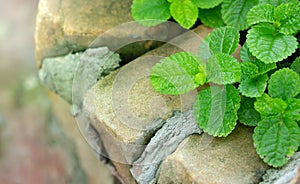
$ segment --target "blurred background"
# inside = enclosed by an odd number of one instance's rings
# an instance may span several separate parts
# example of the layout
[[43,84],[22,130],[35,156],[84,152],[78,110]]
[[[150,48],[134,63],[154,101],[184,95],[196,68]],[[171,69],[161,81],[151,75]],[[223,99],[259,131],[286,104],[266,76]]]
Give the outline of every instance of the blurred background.
[[13,0],[7,1],[1,0],[0,13],[0,112],[0,183],[5,184],[34,183],[47,183],[47,181],[43,181],[49,174],[49,180],[56,181],[63,180],[63,162],[60,157],[60,154],[49,146],[48,141],[45,135],[46,126],[46,122],[51,114],[49,101],[47,99],[44,89],[40,86],[35,65],[34,52],[34,32],[35,18],[38,0]]
[[46,90],[40,85],[35,64],[34,49],[34,33],[35,19],[38,2],[38,0],[11,0],[7,1],[1,0],[0,11],[0,184],[34,184],[53,183],[57,184],[62,183],[88,183],[88,176],[83,170],[80,164],[74,143],[66,137],[60,128],[56,118],[52,115],[51,104],[48,99]]

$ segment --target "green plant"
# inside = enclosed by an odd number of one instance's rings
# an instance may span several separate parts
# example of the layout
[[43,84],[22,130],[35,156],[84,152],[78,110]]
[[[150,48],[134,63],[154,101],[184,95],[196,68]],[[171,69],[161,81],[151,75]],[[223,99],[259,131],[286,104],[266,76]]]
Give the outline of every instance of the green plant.
[[149,26],[155,25],[165,21],[171,18],[171,16],[183,27],[188,29],[192,27],[196,22],[198,18],[202,21],[202,23],[210,27],[220,27],[226,25],[233,26],[241,30],[246,30],[249,26],[246,20],[246,16],[248,12],[251,8],[259,3],[259,0],[150,0],[133,0],[132,9],[132,15],[134,19],[144,25]]
[[[210,1],[212,5],[205,8],[212,8],[212,11],[221,11],[224,23],[215,22],[219,25],[234,25],[235,27],[227,26],[218,28],[208,35],[200,46],[198,55],[186,52],[176,53],[162,60],[152,68],[150,79],[152,85],[155,90],[163,94],[179,95],[195,89],[199,90],[194,105],[194,114],[200,128],[212,136],[225,137],[233,131],[238,121],[243,124],[255,127],[253,137],[255,147],[257,152],[264,161],[273,167],[279,167],[285,164],[289,158],[300,147],[300,101],[299,97],[300,91],[300,57],[292,59],[291,55],[295,53],[299,44],[295,36],[300,30],[300,3],[296,1],[274,0],[247,1],[223,0]],[[170,5],[172,17],[185,27],[190,27],[195,20],[194,12],[191,16],[185,8],[196,5],[203,8],[210,3],[205,1],[189,0],[155,1],[156,3],[165,2],[164,6]],[[240,55],[241,62],[232,56],[238,46],[240,37],[239,31],[250,27],[247,34],[247,39],[241,50]],[[176,12],[182,11],[188,23],[177,17],[172,6],[177,7]],[[133,9],[137,9],[137,2],[145,2],[136,0],[133,5]],[[283,62],[289,67],[279,68]],[[180,9],[176,3],[184,3]],[[238,19],[237,15],[234,11],[242,14]],[[204,85],[202,90],[197,88]]]

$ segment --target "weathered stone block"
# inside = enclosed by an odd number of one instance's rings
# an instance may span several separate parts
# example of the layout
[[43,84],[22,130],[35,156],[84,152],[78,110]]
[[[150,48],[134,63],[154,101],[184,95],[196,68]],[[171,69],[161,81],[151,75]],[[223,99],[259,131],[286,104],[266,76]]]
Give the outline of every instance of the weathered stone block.
[[[82,51],[89,47],[96,47],[105,46],[114,51],[118,50],[127,57],[134,58],[156,47],[162,43],[151,41],[152,35],[156,35],[155,41],[158,35],[164,41],[174,37],[182,32],[183,28],[171,29],[164,24],[151,28],[145,28],[132,22],[128,25],[124,24],[132,21],[130,9],[132,0],[115,0],[111,1],[103,0],[40,0],[36,22],[35,40],[36,46],[36,58],[38,67],[41,67],[41,63],[44,58],[60,56],[71,52]],[[149,40],[136,44],[128,44],[135,42],[144,40]],[[96,40],[100,35],[100,39]],[[120,48],[123,47],[124,51]]]
[[253,129],[242,125],[236,127],[232,134],[225,138],[214,138],[206,134],[198,135],[193,135],[189,137],[178,147],[176,151],[163,162],[158,183],[162,184],[171,183],[184,183],[207,184],[230,184],[253,183],[257,183],[260,181],[263,174],[268,167],[262,161],[257,154],[253,146],[252,137]]
[[197,53],[199,45],[204,38],[211,30],[203,26],[199,26],[195,31],[188,32],[170,41],[170,43],[152,51],[122,67],[121,69],[111,74],[100,81],[91,89],[87,93],[83,105],[83,112],[87,114],[91,122],[98,132],[102,139],[107,153],[105,156],[109,157],[114,163],[119,173],[124,175],[121,177],[126,178],[125,182],[132,183],[134,180],[125,164],[131,164],[138,159],[145,148],[150,139],[157,130],[161,128],[165,120],[173,115],[173,111],[186,111],[191,109],[197,92],[193,91],[187,94],[179,96],[162,95],[155,92],[150,83],[149,77],[152,66],[158,62],[163,56],[167,56],[179,51],[188,51]]
[[81,106],[81,105],[85,92],[91,87],[100,79],[114,70],[119,66],[120,59],[119,55],[112,52],[106,47],[101,47],[99,48],[90,48],[83,52],[73,54],[69,54],[65,56],[50,58],[45,59],[42,67],[39,71],[39,76],[44,85],[54,92],[59,95],[69,103],[74,105]]

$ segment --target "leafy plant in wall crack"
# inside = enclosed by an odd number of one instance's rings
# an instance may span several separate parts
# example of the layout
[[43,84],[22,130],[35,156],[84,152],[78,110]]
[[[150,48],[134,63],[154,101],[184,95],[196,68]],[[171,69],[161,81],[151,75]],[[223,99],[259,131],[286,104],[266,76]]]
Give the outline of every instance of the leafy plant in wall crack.
[[[299,44],[296,36],[300,30],[300,2],[296,0],[198,0],[155,0],[151,1],[139,0],[133,0],[132,11],[134,19],[146,25],[155,25],[172,17],[181,25],[186,28],[191,28],[199,17],[203,24],[213,27],[219,27],[209,34],[200,46],[198,54],[183,52],[177,53],[163,59],[151,69],[150,81],[154,89],[160,93],[164,94],[179,95],[195,89],[199,91],[194,104],[194,114],[200,128],[211,135],[219,137],[227,137],[234,129],[237,122],[254,127],[253,141],[258,154],[266,163],[274,167],[283,166],[300,146],[300,67]],[[243,43],[240,53],[241,63],[231,55],[236,51],[239,43]],[[245,43],[240,40],[240,34],[241,30],[247,30]],[[141,22],[150,18],[151,22]]]
[[160,23],[166,21],[172,17],[183,27],[187,29],[193,27],[198,19],[204,24],[210,27],[220,27],[226,25],[233,26],[241,30],[246,30],[249,26],[246,20],[247,13],[251,8],[259,3],[259,0],[150,0],[133,0],[132,9],[132,15],[134,20],[138,21],[142,24],[150,26],[159,24]]

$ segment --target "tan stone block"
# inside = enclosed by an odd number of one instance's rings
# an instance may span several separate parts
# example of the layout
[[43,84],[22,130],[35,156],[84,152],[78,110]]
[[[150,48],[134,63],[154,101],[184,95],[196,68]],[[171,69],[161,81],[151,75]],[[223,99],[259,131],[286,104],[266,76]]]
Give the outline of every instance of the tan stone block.
[[[165,41],[170,39],[183,32],[183,29],[178,26],[178,28],[170,30],[169,27],[163,24],[155,27],[149,28],[140,26],[132,22],[130,7],[133,0],[116,0],[112,1],[102,0],[41,0],[39,3],[36,21],[35,41],[37,66],[40,67],[42,60],[48,57],[62,56],[71,52],[82,51],[89,47],[93,47],[108,46],[111,50],[120,52],[128,60],[136,57],[162,44],[153,40],[159,38]],[[144,39],[149,41],[138,42]],[[123,25],[129,22],[133,23]]]
[[106,150],[108,156],[116,166],[121,164],[117,169],[124,179],[132,178],[131,173],[124,174],[129,167],[124,164],[132,164],[140,155],[145,148],[147,143],[155,132],[155,131],[162,127],[163,121],[158,119],[166,119],[170,117],[174,111],[186,111],[191,109],[197,92],[195,91],[180,96],[162,95],[155,92],[150,83],[149,77],[152,66],[157,63],[162,56],[167,56],[176,52],[184,50],[197,53],[199,45],[204,38],[211,30],[203,26],[199,26],[195,31],[186,33],[177,37],[168,44],[154,50],[122,67],[121,69],[112,73],[92,87],[87,93],[83,105],[84,111],[99,134]]
[[193,135],[189,137],[178,147],[176,151],[163,162],[158,183],[162,184],[171,183],[184,183],[207,184],[230,184],[253,183],[258,183],[268,166],[261,160],[257,154],[253,145],[252,137],[253,129],[245,126],[239,125],[227,138],[214,138],[206,134],[198,135]]

